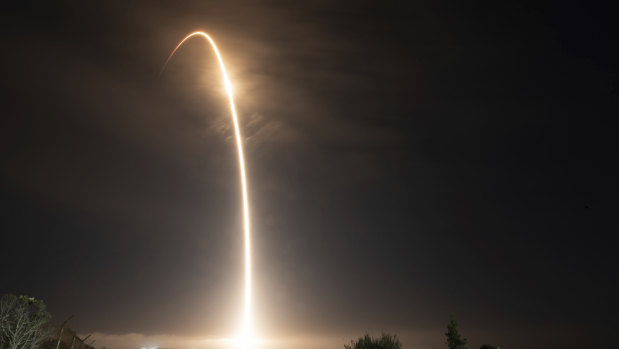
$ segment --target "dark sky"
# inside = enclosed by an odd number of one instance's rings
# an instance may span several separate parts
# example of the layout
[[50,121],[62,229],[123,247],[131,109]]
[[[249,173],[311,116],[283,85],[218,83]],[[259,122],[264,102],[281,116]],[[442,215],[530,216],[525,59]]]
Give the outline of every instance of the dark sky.
[[616,348],[618,289],[616,234],[619,230],[617,195],[617,118],[619,114],[618,6],[565,1],[514,2],[509,4],[423,1],[396,2],[290,1],[195,1],[13,2],[2,10],[2,94],[0,134],[0,293],[25,293],[45,300],[57,323],[75,313],[70,325],[81,333],[98,332],[98,345],[121,349],[154,344],[189,349],[187,338],[228,336],[239,322],[242,279],[242,245],[239,179],[230,119],[214,55],[200,39],[183,46],[159,81],[156,77],[172,47],[189,32],[200,29],[212,34],[224,56],[233,83],[246,144],[254,236],[256,327],[264,336],[294,338],[310,349],[336,348],[367,331],[398,333],[407,349],[445,348],[443,332],[452,312],[473,349],[486,342],[506,348]]

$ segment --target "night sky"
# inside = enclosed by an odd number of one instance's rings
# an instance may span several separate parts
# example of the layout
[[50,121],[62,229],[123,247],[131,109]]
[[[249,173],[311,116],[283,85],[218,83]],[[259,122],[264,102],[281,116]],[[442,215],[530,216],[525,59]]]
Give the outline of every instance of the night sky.
[[2,93],[0,135],[0,293],[29,294],[45,301],[57,324],[73,314],[70,326],[110,349],[134,349],[151,344],[182,349],[210,347],[197,339],[234,335],[241,316],[243,262],[239,176],[227,101],[214,55],[201,39],[193,39],[180,50],[160,78],[156,77],[172,48],[188,33],[201,29],[214,37],[228,66],[245,139],[254,238],[255,330],[264,337],[288,339],[283,348],[337,349],[362,334],[397,333],[406,349],[445,348],[443,332],[453,312],[471,349],[486,343],[506,348],[616,348],[619,283],[616,235],[619,230],[617,145],[619,106],[619,6],[565,1],[472,4],[468,2],[212,1],[14,2],[2,9]]

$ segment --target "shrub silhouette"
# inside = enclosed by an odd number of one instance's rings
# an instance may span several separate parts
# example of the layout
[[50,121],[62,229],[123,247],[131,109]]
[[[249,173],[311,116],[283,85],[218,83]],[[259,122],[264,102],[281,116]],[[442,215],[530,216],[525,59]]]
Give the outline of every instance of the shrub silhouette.
[[351,340],[351,345],[344,345],[345,349],[401,349],[402,345],[396,335],[392,335],[383,333],[380,338],[375,338],[367,334],[355,341]]

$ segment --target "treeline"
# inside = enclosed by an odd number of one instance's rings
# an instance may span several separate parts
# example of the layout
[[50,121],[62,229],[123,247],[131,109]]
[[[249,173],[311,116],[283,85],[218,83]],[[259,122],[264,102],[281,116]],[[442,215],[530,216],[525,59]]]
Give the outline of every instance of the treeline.
[[[85,339],[78,338],[75,332],[65,328],[64,324],[59,328],[55,327],[49,323],[51,316],[42,300],[23,295],[19,296],[7,294],[0,297],[0,349],[94,349],[92,346],[85,344]],[[402,345],[396,335],[384,334],[376,338],[367,334],[344,345],[345,349],[402,349]],[[452,314],[447,325],[446,342],[449,349],[466,349],[467,340],[459,333],[456,318]],[[499,347],[487,344],[483,344],[479,349],[499,349]]]
[[[380,337],[372,337],[368,333],[356,340],[352,340],[350,344],[344,344],[345,349],[402,349],[402,345],[397,336],[383,333]],[[451,315],[449,323],[447,324],[446,343],[449,349],[467,349],[467,339],[460,334],[457,328],[457,321],[453,315]],[[487,344],[483,344],[479,349],[500,349],[499,347]]]

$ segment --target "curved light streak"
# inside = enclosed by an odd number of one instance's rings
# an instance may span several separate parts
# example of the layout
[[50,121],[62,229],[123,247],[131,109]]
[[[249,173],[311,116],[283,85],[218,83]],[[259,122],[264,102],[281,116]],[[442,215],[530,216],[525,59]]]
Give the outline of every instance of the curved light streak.
[[228,97],[233,123],[238,154],[242,193],[244,234],[245,274],[244,307],[242,330],[239,340],[243,348],[247,348],[251,346],[252,339],[251,328],[251,270],[251,239],[250,230],[249,209],[246,174],[244,156],[242,141],[238,119],[233,97],[232,86],[228,77],[223,60],[213,39],[207,34],[200,31],[196,31],[183,38],[170,54],[165,63],[159,75],[162,74],[170,60],[181,46],[189,39],[196,36],[202,37],[207,40],[216,55],[223,78],[224,83]]

